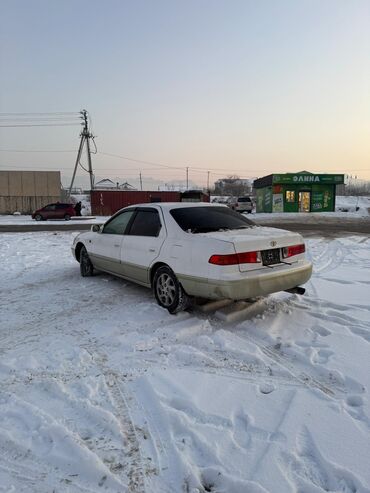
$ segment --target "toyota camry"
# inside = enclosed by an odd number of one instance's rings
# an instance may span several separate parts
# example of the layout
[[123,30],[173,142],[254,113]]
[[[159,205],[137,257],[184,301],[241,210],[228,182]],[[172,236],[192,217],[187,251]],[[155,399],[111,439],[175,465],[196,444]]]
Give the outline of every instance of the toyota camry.
[[312,272],[312,264],[305,258],[305,245],[301,235],[281,229],[262,227],[224,205],[200,203],[157,203],[130,206],[120,210],[102,225],[93,225],[91,231],[79,234],[74,240],[72,247],[73,254],[80,265],[81,276],[92,276],[95,270],[106,272],[153,289],[157,302],[172,314],[187,308],[192,297],[239,300],[248,299],[284,290],[294,290],[309,280]]

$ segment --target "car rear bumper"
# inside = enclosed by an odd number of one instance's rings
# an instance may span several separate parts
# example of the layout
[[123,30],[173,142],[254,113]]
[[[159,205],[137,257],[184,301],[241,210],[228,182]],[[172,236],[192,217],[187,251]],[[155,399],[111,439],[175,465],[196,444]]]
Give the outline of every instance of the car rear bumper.
[[284,270],[278,269],[272,269],[262,273],[248,272],[242,279],[232,280],[218,280],[197,278],[190,276],[177,275],[180,281],[187,294],[201,297],[209,299],[226,299],[239,300],[251,298],[258,296],[264,296],[272,293],[289,289],[304,284],[310,279],[312,272],[312,264],[308,261],[295,267],[290,267]]

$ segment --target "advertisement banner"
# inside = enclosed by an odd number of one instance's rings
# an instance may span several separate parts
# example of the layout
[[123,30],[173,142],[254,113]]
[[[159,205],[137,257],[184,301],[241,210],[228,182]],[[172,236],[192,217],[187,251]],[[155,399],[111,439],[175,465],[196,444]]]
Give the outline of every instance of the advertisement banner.
[[283,194],[273,194],[273,198],[272,209],[273,212],[282,212],[284,211],[283,206]]

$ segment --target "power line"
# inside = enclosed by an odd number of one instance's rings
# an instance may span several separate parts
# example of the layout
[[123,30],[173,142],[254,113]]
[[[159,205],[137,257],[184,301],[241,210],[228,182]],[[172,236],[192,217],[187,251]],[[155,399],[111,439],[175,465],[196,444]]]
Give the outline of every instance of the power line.
[[[223,170],[219,168],[198,168],[182,166],[174,166],[166,165],[161,163],[146,161],[115,154],[100,152],[99,150],[99,154],[131,161],[155,166],[159,166],[166,169],[183,170],[187,168],[192,171],[207,173],[210,171],[214,174],[217,174],[217,172]],[[232,170],[234,171],[243,172],[247,171],[244,169],[242,170]],[[250,171],[260,171],[261,169],[257,170],[247,170]],[[230,167],[224,170],[230,171]],[[224,173],[220,173],[218,174],[224,176]],[[214,173],[213,170],[217,171]]]
[[147,161],[141,160],[135,158],[131,158],[126,156],[118,155],[116,154],[106,153],[99,151],[98,155],[99,154],[109,156],[131,161],[136,162],[143,164],[147,164],[152,165],[159,166],[163,168],[172,169],[184,169],[184,167],[183,166],[179,167],[171,166],[160,163]]
[[29,123],[52,122],[75,122],[82,119],[79,117],[53,117],[39,118],[41,117],[33,118],[6,118],[0,117],[0,122],[3,123],[9,123],[7,124],[16,123]]
[[33,112],[23,113],[6,113],[0,112],[0,116],[26,116],[37,115],[35,116],[44,115],[78,115],[81,113],[79,112],[39,112],[31,113]]
[[62,126],[76,126],[81,124],[79,123],[54,123],[56,124],[50,123],[46,123],[48,124],[19,124],[5,125],[1,125],[0,123],[0,127],[8,128],[13,127],[43,127]]
[[36,112],[34,113],[30,112],[28,113],[0,113],[0,128],[7,128],[30,127],[43,127],[66,126],[76,126],[81,124],[81,113],[77,112]]
[[[99,151],[99,154],[114,157],[123,159],[135,162],[141,163],[158,166],[169,169],[180,169],[182,170],[188,168],[185,166],[174,166],[166,165],[162,163],[147,161],[137,159],[115,154],[106,153]],[[189,167],[188,166],[189,170],[201,171],[207,173],[208,171],[212,171],[212,168]],[[230,168],[213,168],[214,170],[219,171],[225,170],[226,171],[230,171]],[[232,171],[238,171],[245,172],[245,169],[235,169]],[[257,170],[250,170],[253,171],[259,171],[262,169],[260,168]]]
[[77,118],[82,119],[82,116],[77,113],[73,115],[48,115],[44,116],[40,115],[30,116],[32,115],[14,116],[0,114],[0,118],[2,119],[9,120],[17,120],[21,121],[26,120],[38,120],[59,119],[75,119]]
[[[27,168],[32,168],[34,171],[34,168],[53,169],[51,166],[35,165],[24,165],[20,166],[16,165],[7,165],[5,169],[2,171],[6,171],[10,170],[10,168],[22,169]],[[62,167],[58,166],[58,169],[55,169],[56,171],[61,170],[66,170],[73,169],[73,167]]]
[[4,152],[21,153],[74,153],[77,151],[75,150],[26,150],[8,149],[0,149],[0,152]]
[[[14,150],[0,149],[0,152],[6,152],[25,153],[29,152],[34,153],[75,153],[76,150],[28,150]],[[225,177],[225,173],[221,172],[216,168],[210,168],[206,171],[202,169],[193,168],[189,167],[189,171],[190,170],[196,173],[201,173],[208,174],[208,170],[212,175],[221,176]],[[98,164],[96,167],[100,171],[110,171],[123,172],[129,171],[138,172],[139,168],[108,168],[104,166],[101,169]],[[145,170],[151,173],[159,171],[163,171],[163,166],[158,168],[152,168]],[[179,170],[183,170],[187,167],[169,167],[166,169],[175,171]],[[353,169],[349,172],[344,172],[347,174],[356,171],[365,171],[369,172],[370,169]],[[34,165],[25,165],[28,167],[37,166],[39,165]],[[261,168],[259,171],[268,169],[266,168]],[[255,170],[243,170],[246,171],[257,171]]]

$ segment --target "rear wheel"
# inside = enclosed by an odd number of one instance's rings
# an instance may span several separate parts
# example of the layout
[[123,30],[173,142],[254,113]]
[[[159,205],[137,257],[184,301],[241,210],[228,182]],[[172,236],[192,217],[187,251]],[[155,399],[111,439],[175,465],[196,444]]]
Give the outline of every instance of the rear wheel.
[[89,257],[85,246],[84,245],[81,249],[80,254],[80,272],[82,277],[88,277],[92,276],[94,272],[94,268],[92,263]]
[[155,273],[153,281],[154,294],[159,305],[168,310],[171,315],[186,309],[189,306],[190,302],[189,298],[185,292],[173,271],[167,266],[162,266]]
[[65,214],[64,217],[65,220],[70,220],[71,218],[72,217],[68,214]]
[[43,217],[39,214],[38,213],[35,217],[35,220],[38,221],[42,221],[43,219]]

